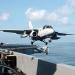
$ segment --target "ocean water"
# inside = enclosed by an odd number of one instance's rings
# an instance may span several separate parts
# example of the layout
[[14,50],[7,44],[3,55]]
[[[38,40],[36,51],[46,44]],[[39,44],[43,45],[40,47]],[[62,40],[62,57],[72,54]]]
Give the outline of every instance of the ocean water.
[[47,56],[45,53],[39,53],[31,54],[34,56],[38,58],[49,62],[61,64],[66,64],[75,66],[75,42],[60,42],[56,43],[52,43],[48,45],[49,47],[49,52]]

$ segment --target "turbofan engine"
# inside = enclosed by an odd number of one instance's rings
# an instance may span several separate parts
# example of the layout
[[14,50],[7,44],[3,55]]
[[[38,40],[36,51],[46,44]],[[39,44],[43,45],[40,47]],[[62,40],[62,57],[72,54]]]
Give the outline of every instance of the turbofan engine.
[[30,35],[31,37],[35,37],[39,34],[35,31],[32,31]]

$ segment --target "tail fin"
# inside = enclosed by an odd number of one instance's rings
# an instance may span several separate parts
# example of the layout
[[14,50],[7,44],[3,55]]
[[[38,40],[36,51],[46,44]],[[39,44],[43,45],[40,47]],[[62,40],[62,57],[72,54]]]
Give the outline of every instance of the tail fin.
[[29,21],[29,29],[33,29],[33,27],[31,21]]

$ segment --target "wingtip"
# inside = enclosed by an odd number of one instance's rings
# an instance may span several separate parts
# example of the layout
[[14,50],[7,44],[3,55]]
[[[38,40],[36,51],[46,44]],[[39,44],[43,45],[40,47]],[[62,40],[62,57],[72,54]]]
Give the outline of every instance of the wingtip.
[[0,31],[2,31],[1,29]]

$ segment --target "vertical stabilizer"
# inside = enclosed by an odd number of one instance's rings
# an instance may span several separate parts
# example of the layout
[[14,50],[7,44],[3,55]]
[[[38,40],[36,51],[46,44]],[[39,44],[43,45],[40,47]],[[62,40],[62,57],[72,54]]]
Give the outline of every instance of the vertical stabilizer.
[[29,21],[29,29],[33,29],[33,27],[31,21]]

